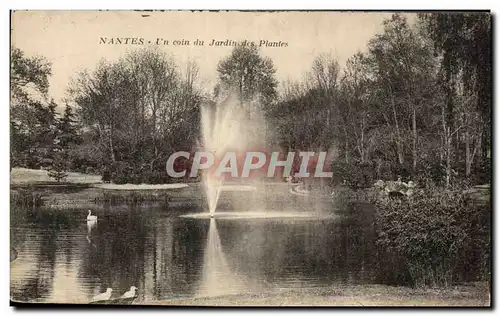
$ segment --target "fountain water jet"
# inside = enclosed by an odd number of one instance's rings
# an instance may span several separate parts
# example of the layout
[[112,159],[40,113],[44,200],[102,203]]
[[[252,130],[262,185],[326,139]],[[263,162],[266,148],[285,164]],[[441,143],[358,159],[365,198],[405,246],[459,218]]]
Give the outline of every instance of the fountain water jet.
[[[244,152],[251,145],[260,144],[261,137],[257,136],[255,131],[261,131],[264,125],[260,116],[250,115],[250,111],[239,102],[236,97],[230,95],[224,102],[220,102],[213,106],[207,105],[202,107],[201,112],[201,130],[203,146],[206,150],[213,152],[216,161],[221,159],[227,150]],[[215,211],[220,195],[223,182],[223,178],[216,176],[214,170],[205,170],[202,176],[202,181],[211,217],[215,216]],[[254,103],[250,106],[258,107]],[[260,111],[252,111],[258,113]]]

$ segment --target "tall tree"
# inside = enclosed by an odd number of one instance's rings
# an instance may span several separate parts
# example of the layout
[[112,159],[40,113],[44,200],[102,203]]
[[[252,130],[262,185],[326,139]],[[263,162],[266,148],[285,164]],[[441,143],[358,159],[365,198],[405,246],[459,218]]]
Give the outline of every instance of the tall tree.
[[[453,152],[452,140],[454,135],[458,133],[459,129],[463,127],[466,148],[465,152],[466,176],[470,174],[471,170],[470,166],[474,157],[470,150],[471,135],[471,126],[468,119],[465,125],[456,126],[456,122],[461,115],[454,112],[458,109],[455,101],[458,89],[463,86],[462,91],[469,96],[468,101],[475,100],[477,110],[480,115],[482,130],[476,139],[482,152],[483,160],[489,156],[491,116],[491,15],[487,13],[438,13],[436,14],[423,14],[419,16],[425,25],[434,44],[436,53],[441,57],[441,70],[443,75],[442,86],[446,94],[446,105],[443,109],[443,130],[446,146],[446,184],[450,185]],[[469,106],[460,108],[471,110]]]
[[44,158],[49,158],[55,135],[55,104],[47,99],[47,94],[49,85],[48,79],[51,74],[51,65],[44,57],[27,57],[19,48],[11,48],[11,72],[10,89],[11,93],[10,104],[11,148],[11,166],[19,166],[37,168],[41,165]]
[[275,78],[275,70],[272,59],[260,56],[257,46],[236,46],[229,56],[220,61],[217,68],[220,84],[216,93],[221,93],[224,91],[230,91],[236,93],[239,101],[243,104],[247,104],[252,101],[258,101],[260,106],[265,110],[275,99],[277,94],[276,92],[277,82]]
[[[433,67],[435,64],[431,48],[418,31],[409,25],[406,18],[399,14],[394,14],[391,19],[384,21],[384,32],[370,41],[369,50],[373,74],[376,83],[379,105],[383,109],[387,103],[390,111],[381,111],[387,125],[394,128],[394,137],[399,165],[405,165],[406,151],[411,152],[412,160],[412,170],[416,170],[419,152],[418,145],[418,116],[431,96],[435,72]],[[411,145],[407,144],[406,138],[411,140]]]
[[66,104],[63,115],[58,122],[58,127],[59,131],[58,142],[59,146],[66,149],[73,144],[77,144],[79,140],[78,138],[77,121],[76,116],[72,108],[69,104]]
[[[127,164],[133,171],[150,173],[164,171],[164,161],[176,148],[190,149],[198,138],[197,129],[193,127],[198,120],[199,106],[203,97],[198,86],[198,69],[195,63],[189,62],[186,68],[181,69],[171,57],[158,49],[146,48],[129,53],[123,58],[113,63],[102,62],[92,71],[87,71],[78,75],[69,90],[84,127],[98,139],[98,156],[106,158],[105,164],[120,165]],[[93,137],[86,138],[85,142],[92,141]]]
[[368,77],[369,74],[367,68],[366,58],[363,54],[359,53],[351,57],[347,62],[341,82],[341,100],[337,107],[339,120],[339,127],[342,129],[341,134],[343,134],[345,141],[346,162],[348,162],[349,141],[352,137],[356,140],[354,145],[360,158],[360,162],[363,163],[369,158],[370,150],[370,140],[368,136],[371,121],[374,116],[371,108],[373,101],[371,100],[372,96],[369,92],[370,83]]
[[[17,48],[13,47],[11,51],[11,68],[10,85],[11,95],[14,101],[21,101],[25,98],[29,98],[30,88],[44,96],[47,94],[49,86],[48,78],[51,74],[51,64],[43,57],[26,57],[23,51]],[[11,106],[14,107],[21,104],[15,102],[11,102]]]

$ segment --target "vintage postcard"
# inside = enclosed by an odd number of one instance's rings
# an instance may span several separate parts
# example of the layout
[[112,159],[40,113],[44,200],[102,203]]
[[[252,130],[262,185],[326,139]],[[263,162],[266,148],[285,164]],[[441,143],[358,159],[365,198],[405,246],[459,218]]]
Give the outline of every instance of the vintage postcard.
[[491,12],[194,11],[27,11],[11,11],[10,86],[10,304],[57,304],[237,306],[491,306],[491,248],[492,44]]

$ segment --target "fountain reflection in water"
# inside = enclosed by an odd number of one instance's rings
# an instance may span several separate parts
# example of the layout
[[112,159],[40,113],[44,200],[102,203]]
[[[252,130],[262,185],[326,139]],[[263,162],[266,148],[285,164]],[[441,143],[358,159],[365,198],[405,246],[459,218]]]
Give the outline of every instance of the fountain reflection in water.
[[237,294],[242,291],[244,282],[233,273],[222,250],[221,242],[217,228],[215,219],[211,217],[204,257],[204,263],[202,279],[197,295],[201,297],[217,296],[233,294]]

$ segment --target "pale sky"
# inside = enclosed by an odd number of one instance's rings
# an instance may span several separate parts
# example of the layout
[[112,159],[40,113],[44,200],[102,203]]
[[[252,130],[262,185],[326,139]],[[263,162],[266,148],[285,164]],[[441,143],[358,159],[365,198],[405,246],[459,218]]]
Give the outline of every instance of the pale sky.
[[[261,54],[272,58],[277,71],[276,75],[279,81],[290,79],[298,80],[306,72],[310,70],[313,59],[321,53],[331,53],[343,67],[348,58],[358,51],[365,51],[369,39],[383,30],[382,21],[390,17],[393,13],[367,12],[195,12],[186,11],[178,12],[91,11],[17,11],[12,14],[12,45],[21,49],[28,55],[44,55],[52,64],[49,94],[58,104],[64,96],[70,79],[80,70],[94,68],[101,59],[115,60],[131,50],[153,44],[160,38],[168,40],[204,40],[206,46],[160,46],[172,55],[181,67],[190,59],[197,61],[200,69],[200,74],[210,92],[215,83],[217,74],[216,69],[218,61],[229,54],[233,47],[211,47],[207,45],[213,40],[249,40],[258,42],[262,40],[288,42],[288,47],[261,47]],[[119,44],[100,44],[100,37],[118,37],[143,38],[145,45]]]

